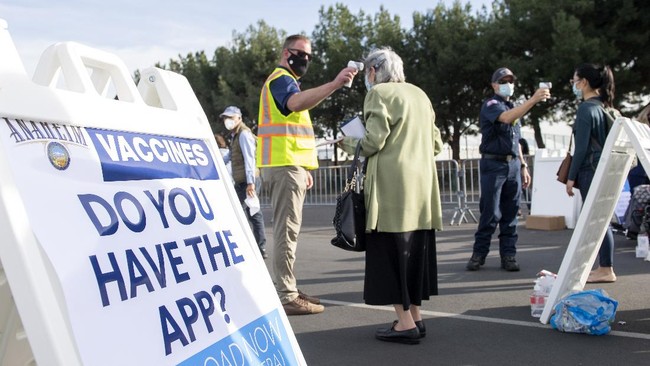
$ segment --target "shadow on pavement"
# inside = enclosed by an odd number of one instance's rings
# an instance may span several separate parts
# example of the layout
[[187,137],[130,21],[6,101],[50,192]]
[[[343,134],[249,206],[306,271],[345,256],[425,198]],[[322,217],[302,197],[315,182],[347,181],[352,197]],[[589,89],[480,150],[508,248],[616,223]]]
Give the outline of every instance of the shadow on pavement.
[[[295,269],[301,290],[322,298],[326,308],[324,314],[288,317],[308,365],[615,365],[649,365],[650,359],[650,263],[635,257],[634,248],[636,243],[620,235],[616,235],[615,270],[619,280],[615,283],[586,285],[584,289],[603,288],[620,303],[610,335],[600,336],[562,333],[542,324],[530,315],[529,299],[537,273],[543,269],[557,273],[572,235],[572,230],[549,231],[527,230],[524,221],[520,222],[517,260],[523,269],[519,272],[506,272],[500,269],[497,234],[494,239],[485,265],[477,272],[466,272],[465,265],[471,254],[476,223],[449,226],[447,220],[443,231],[437,233],[437,245],[440,294],[423,303],[422,309],[428,333],[420,345],[412,346],[382,342],[373,338],[376,328],[386,327],[395,319],[392,307],[368,307],[363,304],[364,254],[347,252],[332,246],[329,242],[334,233],[330,223],[333,207],[307,206],[305,210],[304,229],[301,233]],[[271,225],[267,224],[267,238],[272,239]]]

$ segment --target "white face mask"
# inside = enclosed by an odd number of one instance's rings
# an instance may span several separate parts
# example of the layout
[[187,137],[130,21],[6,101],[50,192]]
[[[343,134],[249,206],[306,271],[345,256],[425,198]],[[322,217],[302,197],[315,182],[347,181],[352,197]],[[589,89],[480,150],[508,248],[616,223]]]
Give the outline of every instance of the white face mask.
[[508,98],[512,96],[514,92],[514,83],[507,83],[505,84],[499,84],[499,90],[498,94],[504,98]]
[[365,85],[367,90],[370,91],[370,89],[371,89],[373,85],[369,82],[368,78],[368,74],[366,74],[364,80]]
[[227,130],[231,130],[236,126],[237,122],[235,119],[231,118],[226,118],[224,121],[225,126]]

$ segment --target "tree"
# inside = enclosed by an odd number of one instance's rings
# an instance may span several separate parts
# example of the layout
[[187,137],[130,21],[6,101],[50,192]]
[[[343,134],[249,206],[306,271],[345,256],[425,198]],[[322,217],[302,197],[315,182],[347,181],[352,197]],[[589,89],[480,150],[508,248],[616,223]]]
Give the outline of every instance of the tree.
[[[322,6],[319,12],[320,19],[311,37],[314,58],[309,71],[302,80],[305,89],[321,85],[334,79],[341,69],[347,66],[349,60],[361,60],[363,54],[364,18],[363,11],[357,16],[350,13],[347,7],[341,4],[337,4],[326,9]],[[336,92],[311,111],[311,115],[317,136],[332,135],[337,135],[339,123],[358,114],[361,109],[364,93],[360,77],[357,77],[350,88],[343,88]]]
[[220,120],[219,116],[227,106],[234,105],[241,109],[244,123],[250,127],[256,128],[260,94],[261,88],[266,78],[278,63],[282,44],[286,37],[285,32],[269,26],[261,19],[254,28],[251,24],[244,33],[233,33],[232,47],[220,47],[215,50],[212,60],[208,60],[203,51],[170,60],[168,65],[156,65],[179,73],[186,77],[192,87],[210,122],[214,132],[221,133],[225,130]]
[[600,60],[609,64],[613,67],[616,81],[617,97],[620,106],[629,105],[627,115],[636,115],[643,105],[638,103],[650,93],[650,52],[647,46],[650,40],[650,20],[647,15],[650,10],[650,2],[642,0],[594,0],[592,7],[588,8],[589,12],[581,17],[588,30],[588,34],[596,37],[605,38],[615,51],[611,58]]
[[414,18],[414,26],[407,38],[408,47],[411,51],[405,55],[407,78],[424,90],[432,101],[443,140],[451,145],[453,153],[453,159],[460,160],[460,144],[461,136],[466,133],[476,133],[476,130],[471,128],[476,122],[486,87],[489,83],[490,67],[486,65],[481,35],[485,26],[481,19],[472,16],[470,5],[461,6],[457,1],[449,10],[442,4],[425,14],[415,13]]
[[391,16],[386,9],[382,6],[377,14],[375,14],[373,18],[367,17],[365,29],[367,37],[365,48],[366,53],[376,48],[385,47],[389,47],[403,58],[411,52],[407,47],[407,31],[401,27],[401,20],[399,16]]
[[[481,103],[490,91],[489,80],[492,71],[501,66],[510,67],[518,77],[515,93],[523,98],[530,97],[541,81],[553,82],[552,99],[533,108],[525,120],[535,131],[535,138],[539,147],[544,147],[539,121],[546,120],[571,123],[576,101],[567,82],[576,66],[584,61],[611,65],[615,73],[618,105],[626,115],[635,114],[650,91],[650,53],[646,45],[650,39],[650,2],[642,0],[558,0],[553,2],[530,0],[495,0],[490,8],[473,14],[470,4],[463,5],[458,1],[448,8],[441,4],[431,11],[413,14],[413,29],[403,30],[398,16],[391,16],[382,6],[375,15],[363,13],[352,14],[346,6],[340,3],[319,10],[320,19],[311,36],[315,59],[302,82],[303,90],[331,81],[349,60],[360,60],[373,48],[389,46],[401,56],[404,62],[407,81],[420,86],[432,100],[443,139],[451,145],[454,159],[460,159],[460,141],[463,135],[478,133],[476,126]],[[242,33],[233,32],[232,46],[216,48],[212,61],[201,51],[170,61],[169,68],[187,77],[216,132],[224,128],[217,117],[227,105],[236,105],[241,108],[247,125],[255,127],[259,106],[259,94],[265,79],[278,62],[285,32],[269,26],[262,20]],[[339,122],[361,113],[365,91],[361,72],[351,87],[336,92],[311,111],[317,137],[337,133]]]
[[[282,30],[278,30],[268,25],[262,20],[257,22],[257,27],[249,26],[244,33],[234,33],[233,44],[230,48],[220,47],[215,51],[214,62],[219,71],[219,77],[217,82],[219,91],[214,106],[221,113],[228,105],[236,105],[241,109],[244,122],[250,127],[256,130],[259,107],[259,101],[261,89],[266,79],[279,62],[282,46],[287,34]],[[219,124],[217,130],[222,131],[224,127]]]
[[[610,65],[614,70],[618,95],[617,102],[621,105],[627,102],[634,103],[638,96],[648,94],[649,63],[640,60],[648,61],[647,43],[649,34],[648,21],[643,15],[649,10],[648,2],[629,0],[565,0],[550,2],[542,2],[530,0],[507,0],[494,3],[485,38],[486,43],[496,46],[490,56],[491,64],[510,65],[518,78],[517,88],[527,97],[533,93],[539,81],[553,81],[552,100],[531,109],[529,117],[535,131],[535,138],[539,147],[545,147],[539,126],[540,119],[559,115],[562,122],[572,122],[576,101],[567,82],[578,64],[585,62]],[[638,26],[645,23],[645,28]]]
[[[361,11],[356,15],[352,14],[346,6],[340,3],[327,8],[321,7],[319,23],[312,34],[312,48],[315,58],[310,68],[310,72],[304,77],[304,87],[307,88],[328,82],[335,78],[342,68],[346,67],[349,60],[362,61],[365,55],[373,48],[388,46],[399,52],[403,47],[404,32],[401,28],[399,17],[393,17],[382,7],[373,18]],[[359,72],[350,88],[343,88],[336,92],[311,111],[312,118],[317,136],[331,135],[335,136],[338,132],[338,127],[341,122],[354,117],[362,113],[366,90],[363,82],[364,72]],[[335,157],[338,156],[335,145]]]
[[208,119],[211,123],[217,119],[220,112],[211,107],[215,104],[216,94],[214,88],[219,77],[219,72],[210,62],[204,52],[204,50],[193,54],[189,54],[185,57],[179,56],[179,60],[170,60],[167,66],[156,65],[157,67],[166,68],[170,70],[181,74],[186,77],[204,110]]

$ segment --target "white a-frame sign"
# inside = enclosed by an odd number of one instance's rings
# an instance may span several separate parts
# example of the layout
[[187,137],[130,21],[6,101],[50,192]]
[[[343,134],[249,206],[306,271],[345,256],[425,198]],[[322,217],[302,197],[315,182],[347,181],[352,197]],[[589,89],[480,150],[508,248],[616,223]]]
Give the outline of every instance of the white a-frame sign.
[[548,298],[543,312],[539,321],[545,324],[549,322],[554,306],[565,296],[574,291],[579,291],[583,289],[609,224],[635,155],[635,153],[646,171],[650,171],[650,127],[628,118],[618,118],[612,127],[603,148],[603,152],[568,247],[558,273],[557,279]]
[[154,68],[144,70],[137,88],[122,61],[113,55],[74,43],[54,44],[43,53],[32,81],[28,78],[5,24],[0,18],[0,269],[0,366],[8,365],[254,365],[304,365],[304,360],[234,190],[205,115],[187,80],[178,74]]

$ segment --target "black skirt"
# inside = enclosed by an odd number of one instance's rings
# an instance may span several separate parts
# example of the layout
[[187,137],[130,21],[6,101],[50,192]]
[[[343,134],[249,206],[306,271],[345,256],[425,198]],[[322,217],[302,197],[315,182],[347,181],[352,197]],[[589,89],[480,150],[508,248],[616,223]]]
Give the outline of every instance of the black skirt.
[[365,278],[364,285],[364,302],[369,305],[387,305],[402,304],[405,311],[412,305],[421,306],[422,300],[428,300],[431,295],[438,295],[437,268],[435,230],[418,230],[413,232],[397,233],[375,232],[367,234]]

